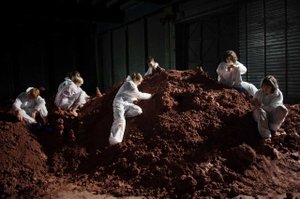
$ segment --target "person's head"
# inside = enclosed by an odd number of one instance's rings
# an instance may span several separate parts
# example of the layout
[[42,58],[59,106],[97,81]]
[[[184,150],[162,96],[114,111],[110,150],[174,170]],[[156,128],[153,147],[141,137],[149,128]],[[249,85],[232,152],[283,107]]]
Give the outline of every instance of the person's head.
[[33,99],[37,98],[40,94],[40,90],[37,88],[32,88],[29,92],[30,99],[31,98]]
[[82,77],[76,76],[75,76],[73,80],[73,81],[79,88],[84,82],[84,81]]
[[139,73],[132,73],[130,76],[132,80],[136,85],[140,85],[142,83],[143,79],[142,75]]
[[230,62],[235,63],[236,63],[238,59],[236,53],[232,50],[228,50],[224,53],[223,57],[223,61],[227,63],[232,63]]
[[149,67],[153,67],[155,63],[155,59],[151,56],[150,55],[147,59],[147,64]]
[[73,71],[68,73],[68,76],[73,82],[75,77],[80,77],[81,76],[79,72],[76,70]]
[[271,75],[266,76],[263,80],[262,79],[261,86],[262,92],[266,94],[271,94],[273,93],[279,88],[278,83],[275,77]]

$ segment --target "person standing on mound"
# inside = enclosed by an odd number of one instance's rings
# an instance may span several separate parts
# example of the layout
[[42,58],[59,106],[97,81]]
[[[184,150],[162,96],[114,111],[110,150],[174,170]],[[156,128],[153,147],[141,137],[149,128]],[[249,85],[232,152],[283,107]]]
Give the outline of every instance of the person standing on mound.
[[114,120],[111,129],[109,140],[110,145],[121,143],[123,139],[126,125],[125,117],[133,117],[142,114],[142,109],[137,105],[133,103],[138,100],[144,100],[149,99],[153,96],[148,93],[143,93],[138,90],[138,86],[142,83],[143,79],[142,75],[139,73],[134,73],[127,77],[125,81],[118,91],[114,99],[113,104],[113,116]]

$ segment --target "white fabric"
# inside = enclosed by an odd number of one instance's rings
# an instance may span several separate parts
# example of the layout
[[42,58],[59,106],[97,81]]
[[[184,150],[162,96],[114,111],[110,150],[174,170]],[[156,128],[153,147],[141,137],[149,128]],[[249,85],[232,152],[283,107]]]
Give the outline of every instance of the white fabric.
[[242,81],[241,84],[241,85],[251,96],[255,96],[255,94],[258,90],[256,86],[250,83]]
[[81,107],[86,103],[89,96],[78,86],[72,81],[70,79],[66,78],[65,77],[65,81],[60,84],[58,88],[58,91],[55,98],[55,102],[56,106],[64,110],[67,110],[73,107],[79,106],[80,107]]
[[231,65],[225,62],[221,62],[218,66],[217,70],[216,71],[218,75],[218,82],[228,86],[233,86],[235,83],[238,84],[242,81],[241,76],[247,72],[247,68],[241,63],[237,61],[238,62],[234,63],[234,67],[238,70],[233,70],[233,69],[229,71],[228,68]]
[[152,67],[148,67],[148,69],[144,76],[151,75],[152,75],[154,69],[155,70],[159,65],[156,61]]
[[135,101],[141,99],[149,99],[151,98],[151,94],[145,93],[140,92],[138,89],[136,84],[132,81],[130,77],[128,77],[124,83],[120,88],[115,97],[113,102],[113,106],[114,120],[111,129],[111,131],[109,139],[109,143],[112,145],[119,143],[121,143],[123,139],[126,126],[126,122],[125,117],[133,117],[142,114],[142,109],[138,106],[132,103]]
[[34,99],[29,97],[32,87],[28,87],[30,88],[26,89],[26,92],[22,92],[16,99],[12,106],[13,110],[16,112],[20,111],[23,115],[24,120],[28,123],[30,124],[32,123],[36,123],[36,120],[33,118],[31,116],[33,112],[33,111],[37,111],[38,115],[39,113],[41,117],[47,117],[48,113],[45,100],[40,96]]
[[270,130],[275,131],[277,131],[280,127],[283,122],[284,122],[285,118],[288,113],[288,109],[284,106],[283,101],[283,97],[282,92],[278,89],[272,94],[268,95],[264,94],[260,88],[256,93],[253,99],[257,99],[261,106],[257,108],[253,111],[253,114],[254,118],[258,125],[258,130],[260,134],[263,138],[267,138],[272,136],[271,135]]
[[229,71],[228,68],[231,64],[225,62],[221,62],[216,70],[216,71],[218,75],[218,82],[224,85],[231,87],[240,87],[240,86],[252,96],[254,96],[257,90],[256,86],[250,83],[246,82],[243,81],[241,75],[245,74],[247,72],[247,68],[241,63],[237,61],[233,64],[234,66],[236,68]]

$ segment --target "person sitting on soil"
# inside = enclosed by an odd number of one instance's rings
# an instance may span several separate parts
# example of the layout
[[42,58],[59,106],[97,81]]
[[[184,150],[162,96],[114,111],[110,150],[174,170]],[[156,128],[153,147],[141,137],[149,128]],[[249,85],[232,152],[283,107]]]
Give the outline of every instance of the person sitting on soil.
[[238,60],[237,56],[235,52],[231,50],[229,50],[224,53],[223,60],[218,66],[217,70],[216,71],[218,75],[218,82],[226,86],[237,89],[237,90],[248,93],[252,96],[254,96],[257,90],[258,90],[253,84],[246,82],[243,81],[241,75],[245,74],[247,72],[247,68],[241,63]]
[[16,115],[19,121],[23,121],[23,120],[28,124],[37,124],[36,117],[38,113],[41,118],[44,125],[47,121],[47,117],[48,113],[45,100],[40,96],[40,90],[36,88],[32,87],[28,87],[26,91],[19,94],[12,106],[12,111],[14,115]]
[[154,73],[163,71],[164,69],[160,67],[158,63],[157,63],[153,57],[149,56],[146,63],[147,63],[148,67],[148,69],[144,76],[153,75]]
[[54,101],[56,106],[61,110],[70,112],[68,113],[76,117],[78,116],[77,110],[82,107],[86,103],[89,98],[85,91],[82,90],[81,86],[84,82],[82,77],[78,76],[73,77],[73,80],[66,80],[61,84],[59,85],[57,95],[56,93],[55,101]]
[[140,99],[149,99],[153,96],[148,93],[143,93],[138,90],[138,85],[140,85],[143,80],[142,74],[138,73],[134,73],[128,76],[126,80],[120,88],[117,93],[114,99],[113,104],[113,114],[114,120],[112,125],[109,139],[109,143],[112,145],[122,142],[125,130],[126,124],[125,117],[133,117],[142,114],[142,110],[139,106],[134,104],[134,102]]
[[262,138],[266,139],[271,137],[271,133],[276,132],[284,121],[288,113],[288,109],[284,106],[283,101],[283,97],[282,93],[279,88],[276,78],[272,75],[268,75],[263,79],[261,83],[261,87],[256,93],[251,103],[254,105],[253,115],[254,119],[257,123],[259,132]]

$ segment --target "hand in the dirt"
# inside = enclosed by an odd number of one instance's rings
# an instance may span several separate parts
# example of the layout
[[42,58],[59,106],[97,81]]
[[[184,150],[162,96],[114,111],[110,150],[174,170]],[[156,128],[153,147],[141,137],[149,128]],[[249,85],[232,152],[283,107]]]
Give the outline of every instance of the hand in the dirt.
[[18,111],[17,115],[17,119],[20,121],[24,120],[23,119],[23,113],[20,111]]

